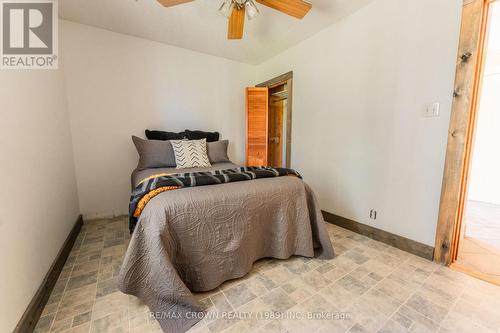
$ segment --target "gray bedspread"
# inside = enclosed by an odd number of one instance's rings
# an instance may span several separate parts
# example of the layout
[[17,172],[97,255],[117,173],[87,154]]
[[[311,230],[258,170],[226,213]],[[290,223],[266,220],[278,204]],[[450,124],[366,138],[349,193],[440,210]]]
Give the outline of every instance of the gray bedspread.
[[[125,293],[135,295],[145,303],[156,316],[164,332],[184,332],[201,319],[193,314],[202,310],[190,291],[197,292],[212,290],[225,281],[243,276],[250,271],[254,262],[261,258],[268,257],[286,259],[293,255],[329,259],[335,256],[316,198],[308,185],[297,177],[285,176],[223,184],[180,189],[161,193],[149,202],[142,213],[131,239],[119,276],[119,289]],[[158,169],[141,171],[134,181],[152,174],[158,173]],[[235,166],[213,165],[202,170],[221,169]]]

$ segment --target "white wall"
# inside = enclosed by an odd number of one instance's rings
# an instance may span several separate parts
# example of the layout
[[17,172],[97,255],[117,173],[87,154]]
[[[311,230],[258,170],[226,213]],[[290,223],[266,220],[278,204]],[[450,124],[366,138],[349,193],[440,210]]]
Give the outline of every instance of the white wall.
[[146,128],[180,131],[186,128],[219,131],[224,139],[230,139],[230,157],[237,162],[243,161],[245,131],[244,104],[244,87],[252,83],[254,77],[253,66],[243,64],[179,48],[107,31],[66,21],[61,21],[62,45],[62,60],[64,64],[72,132],[81,211],[86,218],[92,218],[126,213],[130,192],[130,175],[137,163],[138,157],[130,137],[134,135],[143,136]]
[[[258,67],[259,82],[291,70],[294,72],[292,166],[300,171],[318,194],[322,209],[433,246],[437,219],[452,98],[462,0],[375,0],[355,13]],[[441,116],[437,118],[425,118],[421,115],[426,103],[441,102]],[[377,221],[369,220],[369,209],[376,209],[378,213]]]
[[45,70],[13,71],[1,70],[0,75],[0,139],[2,146],[0,157],[0,271],[0,332],[11,332],[24,312],[69,233],[79,213],[68,117],[65,98],[63,77],[61,71]]
[[500,204],[500,156],[499,152],[500,142],[500,96],[498,92],[500,85],[500,68],[498,68],[497,73],[485,77],[483,84],[481,101],[476,131],[476,140],[473,155],[468,199],[495,204]]
[[500,96],[499,92],[500,82],[500,5],[497,1],[493,6],[490,31],[486,59],[485,70],[481,92],[481,98],[479,106],[474,149],[473,154],[468,198],[471,200],[496,204],[500,204],[500,156],[499,152],[500,142]]

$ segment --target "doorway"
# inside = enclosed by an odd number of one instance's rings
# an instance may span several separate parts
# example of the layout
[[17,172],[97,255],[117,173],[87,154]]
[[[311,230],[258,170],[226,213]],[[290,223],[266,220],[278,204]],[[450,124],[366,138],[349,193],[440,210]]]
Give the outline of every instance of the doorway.
[[268,165],[274,167],[286,167],[287,163],[286,160],[287,140],[286,133],[287,107],[288,93],[286,83],[285,83],[269,89],[269,113],[268,122],[269,134],[268,143],[269,141],[268,150]]
[[259,84],[255,87],[267,87],[268,91],[268,147],[267,157],[269,166],[276,167],[291,167],[291,144],[292,122],[292,100],[293,78],[293,72],[291,71]]
[[246,88],[247,129],[246,165],[264,165],[274,167],[282,167],[291,168],[292,104],[293,72],[289,72],[259,84],[254,87]]
[[457,258],[453,264],[456,269],[467,270],[481,274],[484,278],[500,284],[500,156],[499,152],[500,140],[500,1],[490,3],[488,17],[488,25],[486,31],[484,47],[484,64],[481,70],[475,125],[473,133],[468,186],[462,224],[462,233],[458,246]]
[[500,0],[473,0],[464,4],[453,108],[451,118],[438,225],[436,236],[435,260],[447,264],[452,268],[500,285],[500,158],[498,152],[500,145],[500,61]]

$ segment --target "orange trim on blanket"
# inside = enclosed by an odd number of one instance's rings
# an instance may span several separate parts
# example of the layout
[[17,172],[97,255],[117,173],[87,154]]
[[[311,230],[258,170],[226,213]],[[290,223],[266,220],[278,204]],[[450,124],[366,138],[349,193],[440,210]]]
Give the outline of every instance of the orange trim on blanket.
[[153,178],[155,178],[163,176],[169,176],[174,174],[172,173],[158,173],[160,174],[155,174],[145,178],[141,180],[138,184],[138,185],[144,182]]
[[156,196],[161,193],[164,192],[177,189],[180,187],[178,186],[167,186],[163,187],[160,187],[156,189],[151,191],[142,197],[137,206],[134,212],[134,217],[139,217],[147,203]]

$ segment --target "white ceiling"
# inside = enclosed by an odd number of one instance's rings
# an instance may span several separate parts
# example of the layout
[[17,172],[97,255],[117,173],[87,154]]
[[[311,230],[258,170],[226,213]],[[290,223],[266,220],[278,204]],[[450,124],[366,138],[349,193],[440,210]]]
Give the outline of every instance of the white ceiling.
[[251,21],[246,20],[244,39],[230,41],[226,39],[227,31],[227,19],[217,12],[222,0],[199,0],[169,8],[164,8],[154,0],[61,0],[59,4],[59,16],[64,19],[121,33],[143,38],[251,64],[258,64],[296,44],[360,8],[373,0],[309,0],[313,5],[312,9],[302,21],[257,4],[262,14]]

